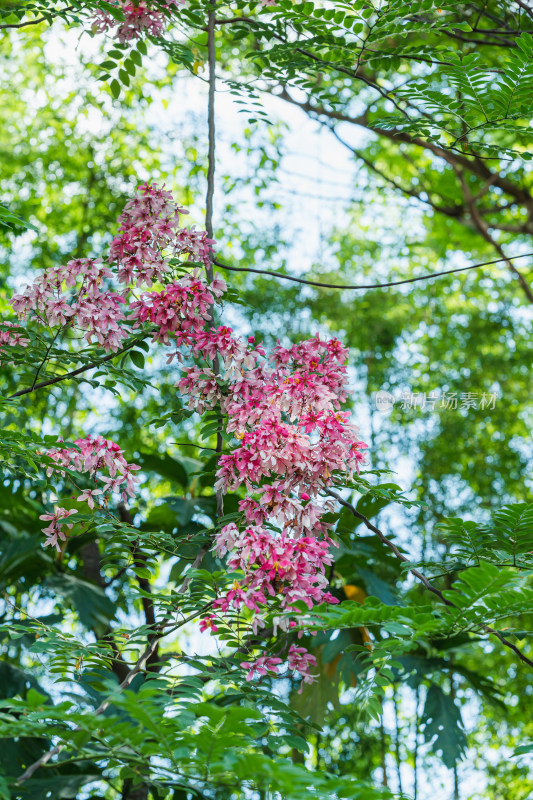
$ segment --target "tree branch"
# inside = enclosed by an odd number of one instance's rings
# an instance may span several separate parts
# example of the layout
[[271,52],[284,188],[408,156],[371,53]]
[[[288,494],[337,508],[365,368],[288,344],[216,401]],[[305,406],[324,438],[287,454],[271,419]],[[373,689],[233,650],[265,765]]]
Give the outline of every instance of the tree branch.
[[515,0],[515,1],[519,7],[525,11],[532,20],[533,18],[533,9],[523,0]]
[[329,129],[335,138],[365,164],[365,166],[403,194],[418,200],[422,203],[428,205],[435,210],[448,216],[456,218],[460,218],[465,210],[464,204],[456,204],[449,206],[444,206],[433,202],[429,197],[429,192],[426,199],[420,198],[420,193],[412,189],[403,186],[393,178],[387,175],[374,164],[370,159],[366,157],[362,151],[349,145],[338,133],[334,125],[330,125]]
[[462,172],[455,168],[462,185],[463,191],[468,204],[472,220],[476,228],[481,235],[496,251],[506,263],[512,274],[516,276],[526,296],[531,304],[533,304],[533,292],[531,288],[520,271],[514,265],[506,255],[502,247],[491,235],[489,231],[489,226],[479,213],[467,182]]
[[337,111],[327,109],[321,105],[316,105],[308,101],[298,101],[291,96],[284,86],[281,91],[272,95],[300,108],[306,113],[320,121],[321,116],[362,127],[381,137],[388,139],[396,143],[401,142],[427,150],[448,163],[463,168],[474,175],[493,184],[528,209],[529,214],[533,217],[533,198],[529,191],[515,183],[499,173],[492,172],[483,161],[477,158],[470,158],[456,151],[447,150],[432,142],[411,135],[398,129],[386,130],[378,128],[370,124],[366,114],[354,117]]
[[44,16],[40,18],[23,22],[7,24],[0,24],[0,29],[17,29],[38,24],[43,22],[47,22],[51,25],[51,19],[63,13],[74,9],[74,6],[69,6],[61,12],[50,13],[50,18],[44,17]]
[[[325,493],[337,500],[341,505],[349,510],[357,519],[361,520],[366,527],[376,535],[385,546],[389,548],[400,561],[404,563],[410,563],[410,561],[399,549],[394,543],[383,534],[381,530],[374,525],[349,502],[336,492],[328,488]],[[430,582],[425,575],[415,568],[410,567],[409,572],[421,582],[427,590],[436,595],[443,604],[449,607],[458,608],[454,603],[446,598],[441,591]],[[490,627],[483,624],[481,627],[486,633],[494,636],[503,644],[510,649],[525,663],[529,666],[533,668],[533,661],[523,654],[518,647],[508,640],[499,632]]]
[[149,335],[148,333],[141,337],[138,337],[123,348],[116,352],[110,353],[96,361],[90,363],[67,373],[40,382],[24,389],[19,390],[8,397],[8,399],[13,399],[37,391],[42,388],[48,387],[77,376],[91,369],[98,367],[102,364],[111,360],[125,353],[140,341],[144,340]]

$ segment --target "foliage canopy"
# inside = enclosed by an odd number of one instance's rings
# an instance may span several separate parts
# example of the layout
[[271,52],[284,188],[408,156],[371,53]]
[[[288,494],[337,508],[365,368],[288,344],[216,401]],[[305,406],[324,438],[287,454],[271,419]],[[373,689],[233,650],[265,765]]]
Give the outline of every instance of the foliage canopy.
[[[533,506],[531,494],[531,287],[528,277],[533,229],[531,130],[533,75],[533,7],[529,0],[386,0],[183,3],[33,2],[0,4],[0,66],[4,88],[0,216],[1,284],[0,580],[2,587],[0,687],[0,799],[60,798],[142,800],[351,798],[430,797],[439,781],[443,798],[500,800],[526,800],[533,791],[530,774],[533,729],[522,700],[533,692],[530,634],[533,605]],[[274,562],[261,628],[252,605],[220,609],[219,599],[241,589],[247,572],[213,544],[243,518],[243,502],[265,487],[266,477],[220,484],[223,459],[242,448],[268,415],[235,429],[225,401],[234,380],[221,343],[199,363],[222,389],[212,407],[194,414],[188,388],[179,381],[195,359],[170,362],[152,311],[121,323],[124,336],[115,349],[108,345],[112,324],[85,340],[67,321],[37,318],[37,301],[20,333],[10,298],[26,284],[75,260],[108,259],[127,224],[116,220],[141,184],[164,184],[196,223],[153,280],[165,303],[170,279],[181,287],[196,267],[213,286],[213,261],[201,230],[216,240],[215,268],[230,284],[223,308],[210,299],[201,325],[234,325],[259,363],[259,347],[274,353],[278,337],[287,349],[336,335],[349,350],[350,397],[339,396],[338,418],[352,409],[371,457],[358,473],[339,464],[321,475],[314,535],[330,530],[332,564],[325,560],[325,602],[282,599],[290,589]],[[279,196],[289,136],[283,114],[340,149],[354,173],[341,212],[328,225],[319,214],[320,252],[302,275],[289,223],[297,208]],[[101,503],[96,475],[80,461],[87,435],[117,441],[127,465],[137,464],[139,485],[128,497],[113,483]],[[217,110],[229,94],[241,112],[242,129],[219,149],[214,183],[213,93]],[[157,118],[176,96],[183,103],[190,85],[200,112],[170,134]],[[315,681],[307,684],[305,659],[296,670],[275,664],[298,646],[313,657]],[[72,526],[55,549],[43,546],[43,516],[57,534],[58,507]],[[290,498],[301,505],[316,499],[292,483]],[[266,397],[278,378],[263,370],[260,394]],[[278,540],[290,529],[270,520]],[[389,413],[381,413],[376,393],[384,394]],[[114,279],[98,272],[98,291]],[[284,405],[280,425],[294,422]],[[334,289],[340,284],[386,288]]]

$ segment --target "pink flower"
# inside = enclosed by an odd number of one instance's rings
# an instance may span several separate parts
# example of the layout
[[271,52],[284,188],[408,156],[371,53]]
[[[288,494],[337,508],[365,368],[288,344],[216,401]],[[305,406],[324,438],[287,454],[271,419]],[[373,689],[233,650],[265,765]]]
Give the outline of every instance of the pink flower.
[[27,347],[30,341],[24,336],[24,329],[13,323],[8,321],[0,322],[0,357],[3,351],[5,346],[10,347],[16,346]]
[[200,621],[199,626],[201,632],[206,632],[204,631],[209,630],[214,633],[218,631],[218,627],[214,624],[215,618],[214,614],[209,616],[205,617]]
[[39,519],[50,522],[50,525],[42,529],[43,533],[47,534],[47,538],[44,543],[44,546],[50,545],[55,546],[59,552],[61,548],[58,542],[58,538],[63,541],[66,541],[66,537],[62,527],[64,524],[68,529],[72,529],[73,525],[63,522],[66,518],[77,513],[76,509],[68,510],[57,506],[55,514],[49,514],[41,515]]
[[289,649],[288,660],[288,665],[290,670],[298,672],[302,676],[302,681],[298,694],[302,692],[305,683],[311,684],[316,680],[316,676],[311,675],[309,670],[317,666],[316,658],[312,655],[303,647],[298,647],[291,645]]
[[[117,20],[103,9],[96,9],[92,28],[96,32],[106,32],[111,29],[115,31],[115,38],[122,43],[137,39],[144,33],[157,37],[164,33],[166,26],[166,18],[163,12],[148,2],[142,2],[135,3],[128,0],[119,0],[118,4],[126,18],[122,21]],[[181,5],[185,0],[168,0],[165,8],[169,9],[173,6]]]
[[249,670],[246,677],[246,681],[251,681],[255,675],[264,676],[269,673],[276,674],[278,673],[278,665],[282,663],[282,659],[275,657],[262,656],[251,662],[242,662],[241,665],[244,668]]
[[94,490],[84,490],[76,499],[80,502],[87,502],[87,503],[91,509],[94,509],[95,503],[94,497],[103,493],[99,488]]

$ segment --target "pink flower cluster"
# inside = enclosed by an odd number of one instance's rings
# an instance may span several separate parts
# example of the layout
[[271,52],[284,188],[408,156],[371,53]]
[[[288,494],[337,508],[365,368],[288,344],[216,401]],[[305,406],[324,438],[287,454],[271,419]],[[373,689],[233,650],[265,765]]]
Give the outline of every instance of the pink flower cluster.
[[116,19],[104,9],[96,9],[93,27],[94,32],[106,32],[110,29],[114,31],[115,38],[122,43],[137,39],[144,33],[157,37],[162,35],[165,30],[165,15],[162,9],[167,10],[182,4],[185,0],[171,0],[157,7],[152,3],[142,2],[135,3],[130,0],[119,0],[114,4],[124,13],[124,20],[120,21]]
[[[133,473],[142,467],[127,462],[119,445],[100,436],[92,437],[88,436],[82,439],[75,440],[74,444],[78,446],[79,450],[69,448],[52,450],[47,453],[48,457],[55,461],[59,470],[63,467],[68,467],[82,474],[87,473],[95,477],[99,477],[103,484],[102,489],[103,493],[113,492],[121,494],[123,502],[135,495],[135,486],[137,479]],[[52,475],[55,467],[49,466],[47,470],[48,476]],[[103,471],[108,472],[107,476],[97,475]]]
[[[157,311],[155,322],[162,332],[165,313],[169,319],[183,307],[178,317],[182,328],[200,330],[207,317],[206,310],[222,291],[215,283],[209,290],[193,276],[187,275],[166,288],[158,299],[156,295],[127,306],[132,284],[152,286],[152,282],[162,280],[180,258],[186,256],[188,261],[205,263],[211,253],[213,241],[202,231],[180,228],[180,215],[189,213],[174,202],[171,193],[155,185],[144,184],[138,188],[136,196],[127,203],[119,219],[120,229],[110,244],[108,266],[102,259],[82,258],[69,261],[66,265],[46,270],[21,292],[13,296],[11,304],[20,319],[31,317],[52,328],[69,327],[81,333],[89,344],[94,341],[105,350],[117,352],[131,333],[131,322],[150,320],[150,313]],[[0,345],[27,342],[19,337],[0,334]],[[128,288],[121,294],[114,291],[111,283],[115,275],[120,282],[128,284]],[[203,318],[200,327],[195,321],[199,314]],[[184,315],[188,313],[189,327]]]
[[127,203],[118,220],[120,227],[119,233],[113,240],[110,247],[110,260],[118,267],[118,277],[120,281],[129,284],[134,283],[138,286],[145,283],[150,287],[155,280],[162,280],[171,268],[171,259],[180,256],[187,255],[189,261],[207,263],[209,259],[214,241],[208,238],[206,232],[180,227],[180,216],[189,212],[175,203],[170,192],[153,184],[145,184],[139,187],[137,195]]
[[329,526],[322,517],[333,506],[324,494],[335,477],[343,474],[349,478],[359,469],[366,446],[359,438],[347,412],[340,410],[346,395],[346,349],[335,339],[324,341],[317,336],[286,349],[278,344],[268,356],[251,336],[246,343],[234,336],[230,328],[217,328],[193,336],[178,332],[176,338],[178,345],[188,344],[193,355],[210,363],[217,355],[225,369],[217,376],[212,368],[194,366],[186,369],[178,385],[181,392],[189,397],[189,407],[201,413],[218,405],[227,420],[226,431],[234,434],[236,442],[231,451],[219,457],[216,488],[224,492],[246,487],[247,497],[239,502],[242,520],[225,525],[216,536],[215,549],[220,558],[227,555],[229,569],[241,571],[244,577],[215,601],[215,608],[224,615],[244,607],[252,612],[254,631],[266,625],[265,615],[275,611],[274,626],[288,632],[291,626],[291,614],[301,601],[311,608],[316,604],[336,601],[329,591],[326,569],[331,563]]
[[[327,568],[332,564],[330,526],[322,517],[334,506],[324,493],[341,474],[350,479],[364,459],[365,444],[360,441],[349,414],[341,409],[346,397],[346,350],[337,339],[326,341],[317,336],[287,348],[278,344],[269,355],[251,336],[246,341],[234,336],[231,328],[181,328],[178,321],[169,325],[166,316],[161,340],[170,343],[174,335],[177,346],[209,365],[186,367],[177,387],[189,398],[189,407],[203,413],[218,406],[226,421],[226,432],[235,434],[235,445],[219,459],[215,488],[223,492],[245,487],[247,495],[238,505],[242,518],[223,527],[215,538],[215,550],[220,557],[228,556],[228,567],[243,574],[214,603],[215,612],[229,619],[244,606],[251,614],[253,631],[266,626],[270,614],[275,628],[288,632],[296,625],[294,617],[301,602],[311,609],[315,604],[337,601],[328,590]],[[309,670],[315,660],[302,647],[290,650],[288,667],[300,673],[304,682],[313,681]],[[250,664],[248,678],[274,671],[278,661],[262,658]],[[203,621],[201,629],[215,631],[214,616]],[[224,369],[214,370],[215,357]]]
[[[57,269],[46,271],[30,288],[13,298],[13,306],[22,318],[32,311],[41,321],[53,326],[75,324],[107,349],[117,349],[129,329],[147,324],[154,332],[154,340],[173,347],[168,360],[185,356],[202,361],[184,368],[177,387],[199,414],[215,409],[225,421],[226,434],[233,435],[233,445],[219,459],[215,488],[222,493],[244,488],[247,494],[239,503],[240,517],[217,532],[213,546],[219,557],[227,556],[229,568],[241,574],[215,601],[213,615],[202,620],[201,629],[216,632],[216,614],[229,621],[244,608],[255,632],[269,623],[287,633],[297,625],[295,618],[301,602],[311,609],[315,604],[336,601],[329,591],[326,570],[332,565],[330,525],[323,517],[333,506],[326,492],[340,478],[350,479],[364,459],[365,446],[343,405],[347,397],[347,351],[337,339],[323,340],[318,335],[286,348],[279,343],[269,354],[251,336],[245,341],[226,326],[213,327],[213,306],[225,292],[225,282],[217,275],[208,286],[195,264],[209,261],[214,243],[202,232],[180,228],[180,215],[186,213],[163,188],[144,184],[119,217],[120,231],[111,243],[109,263],[116,268],[118,279],[129,286],[162,282],[165,288],[144,293],[130,305],[127,314],[119,307],[127,300],[102,286],[113,274],[100,260],[79,259]],[[96,475],[103,470],[100,487],[83,491],[77,499],[93,507],[97,494],[121,493],[123,499],[134,494],[134,466],[126,462],[118,446],[102,438],[78,440],[79,450],[57,449],[50,454],[59,469],[67,467]],[[304,649],[290,646],[287,665],[309,683],[314,659]],[[276,671],[281,659],[265,657],[249,663],[248,678]],[[67,513],[61,508],[50,519],[47,544],[56,545]],[[194,269],[178,279],[175,270],[184,254]],[[69,301],[62,288],[77,290]]]
[[[211,327],[212,306],[222,295],[226,285],[217,275],[208,286],[196,272],[167,284],[162,291],[145,293],[131,307],[138,322],[155,326],[154,340],[176,347],[168,359],[188,355],[205,363],[186,367],[178,384],[181,394],[188,397],[189,407],[201,413],[218,407],[226,422],[226,432],[235,436],[235,445],[219,459],[215,489],[224,492],[246,487],[247,495],[240,503],[241,520],[224,526],[215,538],[215,550],[220,557],[228,556],[228,567],[243,574],[214,603],[215,613],[228,618],[244,607],[250,612],[253,631],[266,626],[266,617],[273,614],[274,627],[287,632],[297,624],[293,618],[300,602],[310,607],[323,602],[337,602],[328,590],[327,568],[332,564],[330,526],[322,517],[333,506],[324,493],[338,475],[352,476],[360,467],[366,445],[360,441],[349,414],[341,409],[346,398],[347,351],[337,339],[322,340],[318,335],[288,348],[278,344],[269,355],[251,336],[246,342],[226,326]],[[312,680],[309,670],[313,658],[302,649],[291,651],[290,662],[305,680]],[[201,629],[216,632],[216,615],[203,619]],[[273,661],[262,662],[248,674],[262,674]]]
[[[47,466],[47,474],[49,478],[55,471],[65,476],[65,467],[81,474],[87,474],[94,479],[95,485],[100,480],[100,488],[82,490],[77,500],[88,504],[94,510],[96,497],[103,494],[106,504],[112,492],[119,494],[124,502],[130,497],[134,496],[138,480],[134,474],[141,467],[127,462],[119,445],[100,436],[94,438],[88,437],[74,441],[79,449],[61,448],[48,451],[47,456],[55,462],[57,466]],[[44,545],[53,545],[59,550],[58,538],[64,541],[65,537],[61,527],[65,518],[77,512],[58,508],[54,515],[43,515],[40,519],[51,520],[51,524],[42,531],[49,535]]]
[[276,535],[260,525],[250,526],[241,533],[235,524],[229,524],[217,537],[216,546],[219,556],[229,551],[228,566],[234,570],[241,570],[246,576],[245,582],[235,582],[230,592],[215,602],[215,607],[226,613],[232,607],[238,609],[242,604],[259,615],[271,597],[278,597],[280,610],[291,609],[297,601],[302,601],[311,609],[315,603],[337,602],[326,589],[328,582],[325,576],[325,566],[333,563],[329,549],[330,543],[328,539],[318,540],[315,535],[296,537],[285,530]]
[[4,352],[3,348],[6,346],[15,346],[28,347],[29,341],[24,335],[24,330],[19,326],[8,321],[0,322],[0,355]]
[[79,329],[89,344],[94,339],[107,350],[117,351],[128,334],[128,328],[123,325],[126,317],[120,306],[126,302],[125,297],[103,288],[104,280],[112,276],[111,270],[103,264],[101,259],[81,258],[70,261],[64,266],[46,270],[21,292],[12,297],[11,304],[20,319],[26,319],[28,315],[32,315],[42,323],[51,327],[60,327],[71,326],[74,330]]
[[[310,670],[316,666],[316,658],[307,652],[305,648],[291,645],[288,652],[288,659],[287,663],[289,670],[300,673],[302,680],[298,694],[302,692],[305,683],[313,683],[315,679]],[[278,657],[261,656],[251,662],[241,662],[241,667],[249,670],[246,677],[246,681],[250,681],[256,676],[275,675],[279,675],[279,667],[284,661]]]
[[64,522],[70,516],[77,513],[76,510],[67,510],[61,507],[56,507],[55,513],[42,515],[39,518],[44,521],[48,521],[50,524],[41,530],[47,535],[44,546],[50,545],[55,547],[59,552],[61,548],[58,539],[62,541],[66,541],[66,536],[62,526],[65,525],[68,529],[72,529],[73,524]]
[[179,335],[181,341],[193,346],[198,337],[203,336],[205,323],[210,319],[210,310],[216,299],[222,295],[225,289],[225,283],[217,277],[208,288],[200,278],[196,269],[194,272],[167,285],[163,291],[144,293],[138,301],[131,304],[132,316],[142,322],[149,322],[156,326],[153,340],[169,344],[169,335]]

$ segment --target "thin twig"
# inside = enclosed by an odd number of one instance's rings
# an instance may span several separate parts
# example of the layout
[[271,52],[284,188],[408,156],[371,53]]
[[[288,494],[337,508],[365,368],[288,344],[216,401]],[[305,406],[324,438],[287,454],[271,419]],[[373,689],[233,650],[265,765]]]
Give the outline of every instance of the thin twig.
[[[215,37],[216,15],[216,5],[214,1],[210,6],[208,14],[207,37],[209,77],[208,78],[208,164],[206,202],[206,231],[209,238],[213,240],[213,208],[215,185],[215,167],[216,163],[215,154],[216,135],[215,122],[216,61],[216,42]],[[218,489],[216,493],[216,511],[217,517],[222,517],[224,512],[223,507],[223,489]],[[223,422],[222,417],[219,417],[219,430],[217,431],[216,452],[222,454],[223,448],[222,426]],[[213,282],[213,268],[214,258],[211,250],[206,268],[206,276],[209,283]],[[216,376],[220,373],[220,363],[217,353],[213,361],[213,370]],[[213,320],[213,307],[210,311],[211,322]]]
[[461,169],[454,166],[453,168],[461,183],[464,195],[469,207],[471,219],[481,236],[491,245],[507,264],[511,273],[516,276],[529,302],[533,304],[533,292],[531,288],[520,271],[514,266],[510,258],[507,257],[502,247],[491,235],[489,231],[489,225],[481,216],[476,206],[475,197],[473,197],[467,182]]
[[464,267],[423,275],[418,277],[378,284],[355,285],[345,284],[330,284],[296,277],[273,271],[253,268],[237,267],[228,265],[221,262],[215,258],[213,263],[221,269],[238,272],[245,272],[268,275],[278,278],[306,285],[315,286],[321,288],[345,290],[362,290],[386,288],[434,278],[455,273],[476,269],[495,264],[515,260],[520,258],[533,257],[533,253],[528,253],[514,256],[508,256],[501,258]]
[[47,22],[51,25],[51,20],[55,17],[61,14],[75,9],[73,6],[69,6],[62,10],[64,11],[59,11],[50,14],[50,17],[41,17],[37,19],[16,23],[9,23],[0,25],[0,29],[17,29],[22,28],[28,26],[39,24],[43,22]]
[[59,335],[62,329],[63,328],[59,328],[51,340],[48,346],[43,359],[37,368],[31,388],[33,391],[37,383],[37,380],[41,371],[47,360],[51,350]]
[[9,396],[8,399],[13,399],[33,392],[45,387],[53,385],[76,376],[96,367],[121,355],[126,352],[134,346],[140,341],[144,340],[148,334],[138,337],[123,348],[117,352],[111,353],[95,361],[69,372],[41,382],[20,390]]
[[218,452],[216,448],[213,448],[198,444],[182,442],[173,442],[176,446],[189,447],[191,447],[204,450],[209,450],[213,452]]

